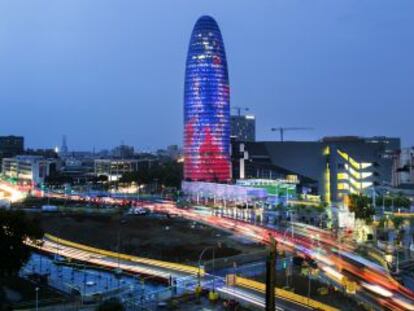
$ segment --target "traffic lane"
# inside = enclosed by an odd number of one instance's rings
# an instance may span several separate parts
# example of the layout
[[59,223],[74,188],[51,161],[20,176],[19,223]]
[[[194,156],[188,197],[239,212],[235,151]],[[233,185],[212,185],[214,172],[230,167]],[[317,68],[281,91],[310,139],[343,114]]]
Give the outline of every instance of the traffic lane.
[[[233,298],[237,300],[240,299],[246,302],[261,308],[265,308],[265,300],[264,296],[254,292],[248,290],[236,288],[237,287],[231,287],[228,286],[217,289],[218,293],[219,291],[223,296],[223,294]],[[306,311],[313,310],[312,308],[302,305],[286,300],[282,299],[278,297],[276,300],[276,311]]]

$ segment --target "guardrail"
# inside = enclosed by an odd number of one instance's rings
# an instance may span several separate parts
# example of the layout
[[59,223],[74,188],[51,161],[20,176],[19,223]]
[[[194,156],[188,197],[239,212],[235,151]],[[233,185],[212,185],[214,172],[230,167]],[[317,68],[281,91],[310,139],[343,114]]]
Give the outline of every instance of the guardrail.
[[[338,311],[340,310],[330,306],[317,301],[294,293],[280,288],[275,288],[275,296],[283,299],[292,301],[292,302],[310,307],[315,309],[327,311]],[[266,289],[266,285],[263,283],[245,278],[239,277],[235,275],[228,275],[227,280],[230,285],[234,285],[238,286],[263,293],[265,293]]]
[[197,267],[175,263],[152,259],[140,257],[119,253],[114,252],[93,247],[78,243],[59,238],[55,236],[49,234],[45,234],[45,238],[56,243],[97,254],[114,258],[127,261],[139,263],[147,265],[175,271],[182,272],[188,274],[198,275],[199,272],[202,277],[205,273],[204,269],[200,269]]

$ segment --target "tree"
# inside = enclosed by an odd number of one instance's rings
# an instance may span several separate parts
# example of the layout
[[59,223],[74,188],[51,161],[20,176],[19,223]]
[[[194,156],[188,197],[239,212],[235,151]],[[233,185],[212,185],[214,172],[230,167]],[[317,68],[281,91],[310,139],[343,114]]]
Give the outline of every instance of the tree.
[[398,231],[403,223],[404,222],[404,218],[402,217],[393,217],[392,219],[394,226],[394,228]]
[[355,213],[355,217],[358,219],[362,219],[369,223],[372,221],[372,218],[375,213],[375,209],[371,206],[371,199],[368,197],[364,195],[360,194],[351,194],[349,197],[349,209],[350,211]]
[[403,193],[399,193],[396,195],[391,195],[387,196],[383,195],[376,198],[376,204],[377,206],[381,206],[383,205],[388,208],[389,207],[393,206],[397,208],[408,208],[411,206],[411,202],[409,198],[403,195]]
[[146,168],[142,168],[135,172],[130,172],[124,173],[120,179],[120,183],[130,183],[134,182],[140,185],[145,185],[157,183],[163,185],[167,187],[171,187],[180,188],[181,182],[183,178],[183,170],[182,163],[178,163],[175,161],[168,161],[152,167]]
[[34,219],[30,219],[21,211],[14,211],[0,210],[0,252],[1,256],[0,275],[4,276],[15,275],[30,257],[31,251],[30,247],[22,242],[28,239],[34,241],[43,238],[43,232],[39,225],[39,222]]

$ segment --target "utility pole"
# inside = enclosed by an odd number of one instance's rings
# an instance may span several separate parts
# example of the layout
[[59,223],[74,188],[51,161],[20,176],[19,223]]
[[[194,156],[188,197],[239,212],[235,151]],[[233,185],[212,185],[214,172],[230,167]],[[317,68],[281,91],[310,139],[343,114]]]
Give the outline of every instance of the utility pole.
[[270,236],[270,250],[266,262],[266,300],[265,311],[274,311],[276,306],[275,292],[276,274],[275,275],[277,249],[276,242],[272,236]]

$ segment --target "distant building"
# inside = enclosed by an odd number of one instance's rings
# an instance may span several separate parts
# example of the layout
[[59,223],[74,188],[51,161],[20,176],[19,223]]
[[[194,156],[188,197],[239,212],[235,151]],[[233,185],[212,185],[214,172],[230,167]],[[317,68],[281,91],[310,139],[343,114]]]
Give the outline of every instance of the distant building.
[[239,141],[243,141],[254,142],[256,139],[256,120],[254,115],[231,115],[231,138]]
[[327,201],[338,202],[342,201],[345,195],[353,193],[366,193],[372,191],[372,187],[391,185],[393,173],[393,155],[399,151],[400,147],[399,139],[347,137],[327,137],[320,141],[308,142],[234,142],[232,155],[233,159],[233,179],[257,178],[280,179],[291,179],[295,176],[300,182],[301,187],[319,195]]
[[62,143],[61,147],[60,152],[62,155],[66,155],[69,151],[67,144],[67,139],[66,135],[63,135],[62,139]]
[[0,157],[13,157],[17,155],[25,153],[24,152],[24,137],[20,136],[0,136]]
[[115,147],[112,151],[112,156],[116,158],[124,159],[128,159],[133,158],[134,154],[134,148],[135,147],[122,144],[122,145]]
[[12,135],[8,136],[0,136],[0,169],[2,166],[1,167],[2,159],[4,158],[13,157],[17,155],[20,155],[24,153],[24,137],[20,136],[15,136]]
[[4,177],[8,178],[13,179],[20,182],[27,182],[33,184],[39,184],[44,182],[46,177],[52,172],[56,170],[56,164],[57,164],[55,159],[47,159],[41,156],[29,155],[21,155],[11,158],[4,158],[2,164],[2,173]]
[[156,151],[156,153],[157,157],[170,159],[171,160],[177,160],[182,154],[182,152],[181,147],[180,149],[178,145],[170,145],[165,149],[160,149]]
[[395,157],[395,163],[394,165],[395,171],[393,183],[393,187],[414,189],[414,147],[409,148],[405,148],[401,149],[400,153]]
[[95,175],[98,176],[102,175],[107,176],[109,181],[116,181],[120,179],[124,173],[135,172],[141,169],[147,169],[152,167],[158,164],[158,161],[153,159],[95,159]]
[[176,160],[177,159],[182,155],[182,151],[180,147],[177,145],[171,145],[167,146],[167,153],[170,159]]
[[41,156],[44,158],[58,158],[58,153],[53,149],[32,149],[28,148],[24,153],[26,155],[30,155]]

